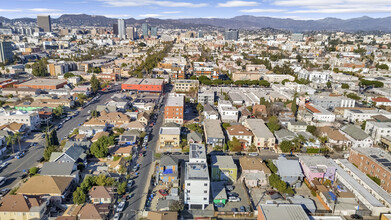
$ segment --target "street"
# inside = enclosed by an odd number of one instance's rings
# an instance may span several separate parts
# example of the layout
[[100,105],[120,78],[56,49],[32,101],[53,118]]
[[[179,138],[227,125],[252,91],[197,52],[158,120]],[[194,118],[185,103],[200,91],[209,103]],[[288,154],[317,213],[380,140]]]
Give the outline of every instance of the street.
[[158,117],[156,123],[153,128],[152,132],[150,135],[150,140],[148,143],[147,151],[145,156],[142,160],[140,167],[138,171],[139,175],[135,180],[135,183],[130,190],[130,194],[133,194],[132,198],[128,202],[126,209],[123,212],[122,219],[137,219],[137,212],[144,209],[146,199],[148,190],[144,188],[149,188],[150,184],[150,180],[149,179],[152,175],[151,169],[154,170],[153,164],[155,151],[159,136],[159,129],[163,123],[163,114],[159,114],[164,107],[163,105],[161,108],[157,110]]
[[[9,188],[13,188],[21,179],[24,170],[28,170],[39,163],[36,161],[42,158],[45,146],[45,138],[41,138],[40,135],[42,133],[36,133],[36,137],[34,141],[38,143],[38,145],[29,148],[24,157],[17,159],[12,158],[8,160],[10,164],[0,172],[0,176],[7,178],[6,184],[2,185],[0,189]],[[68,135],[70,131],[77,127],[84,122],[89,115],[88,112],[90,109],[91,111],[95,109],[96,105],[103,104],[108,101],[113,94],[120,86],[113,86],[112,90],[108,92],[102,94],[100,98],[83,109],[81,110],[79,114],[68,121],[64,123],[62,128],[57,130],[57,135],[59,140]],[[27,149],[30,144],[29,140],[25,140],[21,142],[22,149]],[[15,149],[18,149],[18,144],[15,144]]]

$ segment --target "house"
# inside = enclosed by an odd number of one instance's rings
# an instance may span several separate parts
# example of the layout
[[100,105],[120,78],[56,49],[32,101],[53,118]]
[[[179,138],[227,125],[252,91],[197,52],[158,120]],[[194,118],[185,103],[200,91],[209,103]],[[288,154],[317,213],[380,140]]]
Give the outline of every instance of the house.
[[240,157],[239,160],[242,172],[242,174],[240,180],[244,182],[245,183],[247,187],[256,187],[260,186],[263,187],[268,186],[268,178],[271,174],[271,172],[264,162],[260,159],[255,157]]
[[104,215],[101,214],[98,209],[97,205],[93,204],[85,204],[81,209],[79,213],[78,219],[81,220],[103,220],[105,219]]
[[70,147],[64,152],[60,153],[56,152],[52,152],[51,156],[50,157],[50,162],[65,163],[72,163],[76,165],[79,163],[86,163],[86,160],[87,154],[83,152],[85,152],[85,148],[75,145],[74,145]]
[[135,130],[125,131],[122,135],[120,135],[119,139],[118,144],[123,145],[136,145],[138,142],[138,138],[140,135],[139,131]]
[[289,121],[288,124],[287,129],[292,132],[305,132],[307,128],[307,123],[302,121]]
[[367,121],[366,124],[365,129],[365,133],[369,134],[375,142],[375,143],[379,143],[382,137],[389,136],[391,133],[391,122],[383,122],[371,121]]
[[50,201],[57,202],[61,203],[62,199],[66,197],[70,193],[71,184],[74,178],[72,177],[48,176],[33,176],[24,183],[20,187],[16,192],[17,195],[45,196],[50,196]]
[[99,138],[104,137],[109,137],[110,133],[105,131],[101,131],[101,132],[96,133],[94,136],[91,140],[92,144],[93,143],[99,140]]
[[387,98],[381,97],[376,97],[378,98],[373,98],[370,100],[374,103],[376,103],[376,106],[391,106],[391,100]]
[[75,164],[73,163],[67,163],[49,162],[45,162],[42,167],[40,171],[40,175],[45,176],[55,176],[66,177],[70,177],[74,178],[74,182],[78,183],[80,178],[79,170],[75,169]]
[[121,128],[124,128],[126,130],[136,130],[140,132],[144,132],[145,130],[145,125],[147,125],[143,122],[139,121],[134,121],[130,122],[131,123],[121,125]]
[[257,104],[252,107],[252,114],[258,118],[263,117],[267,117],[267,110],[265,105],[261,105]]
[[328,138],[328,143],[326,143],[330,145],[341,146],[347,146],[351,144],[350,140],[343,135],[340,130],[329,126],[324,126],[326,127],[318,127],[317,130],[320,136],[327,136]]
[[237,122],[239,117],[239,112],[237,108],[232,105],[230,101],[224,100],[219,100],[218,105],[218,111],[220,115],[221,120],[224,122]]
[[100,117],[98,117],[98,119],[108,123],[110,127],[120,126],[127,123],[130,123],[131,120],[130,119],[126,114],[119,112],[110,112],[108,113],[104,111],[102,111]]
[[120,169],[126,168],[127,160],[123,157],[121,157],[117,160],[108,162],[108,170],[113,173],[120,173],[124,171]]
[[278,144],[280,144],[284,141],[291,141],[297,137],[296,133],[293,132],[286,129],[283,129],[279,130],[274,132],[274,133],[277,140]]
[[239,124],[240,125],[233,125],[227,128],[226,130],[229,140],[232,141],[234,137],[235,138],[238,139],[240,143],[241,143],[244,150],[245,150],[252,145],[252,142],[253,134],[249,129],[244,126]]
[[220,121],[216,120],[209,119],[205,119],[204,122],[204,131],[206,144],[211,145],[214,147],[217,146],[223,146],[225,142],[225,136],[221,127],[221,125]]
[[207,119],[217,120],[219,119],[219,115],[217,111],[212,105],[208,104],[207,103],[204,107],[203,114],[206,120]]
[[164,183],[173,183],[177,181],[178,179],[178,159],[175,157],[170,156],[172,155],[164,155],[160,160],[159,167],[157,173],[158,179]]
[[152,211],[150,211],[149,210],[147,219],[150,220],[177,220],[178,217],[178,213],[177,212],[163,211],[158,212]]
[[258,151],[262,149],[274,149],[276,140],[274,136],[265,124],[263,120],[261,119],[246,119],[243,123],[243,125],[251,130],[254,136],[254,144],[258,150]]
[[214,181],[225,181],[231,183],[232,183],[236,182],[238,170],[236,165],[233,160],[232,156],[220,156],[212,155],[211,160],[211,180]]
[[319,106],[315,105],[311,103],[306,103],[305,107],[306,107],[307,112],[311,114],[312,116],[312,120],[316,122],[334,122],[336,117],[335,114],[334,114],[327,110]]
[[34,196],[14,195],[8,194],[2,198],[1,202],[0,211],[0,219],[27,220],[43,219],[46,212],[47,207],[48,203],[46,199],[40,196]]
[[360,128],[358,126],[352,125],[346,125],[340,129],[341,131],[345,136],[347,138],[350,140],[352,148],[353,147],[372,147],[374,143],[372,138],[365,132]]
[[127,157],[132,155],[132,150],[134,146],[133,145],[129,145],[127,146],[119,146],[113,153],[114,155],[119,156],[123,156]]
[[101,186],[93,186],[88,193],[91,203],[96,204],[110,204],[114,202],[114,192],[112,188],[113,187]]
[[203,134],[201,134],[196,131],[191,131],[191,132],[187,134],[187,140],[188,144],[195,143],[202,143],[203,138],[202,135]]
[[147,125],[150,118],[149,114],[145,112],[142,112],[138,113],[137,117],[137,121],[143,123],[143,124]]
[[180,127],[160,127],[159,132],[159,145],[160,151],[164,151],[168,150],[171,151],[175,149],[173,148],[180,148]]
[[283,157],[278,157],[278,159],[277,160],[273,160],[273,162],[276,166],[278,169],[277,173],[281,178],[281,180],[285,182],[290,186],[294,188],[296,188],[300,187],[304,178],[304,175],[298,160],[288,160],[287,158]]

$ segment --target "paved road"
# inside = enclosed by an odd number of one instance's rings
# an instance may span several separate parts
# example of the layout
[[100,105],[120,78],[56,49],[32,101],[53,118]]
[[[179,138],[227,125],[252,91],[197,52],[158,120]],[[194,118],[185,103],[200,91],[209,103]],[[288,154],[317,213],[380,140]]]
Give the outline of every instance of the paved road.
[[[8,161],[11,164],[0,172],[0,176],[3,176],[7,178],[6,182],[0,189],[7,188],[12,188],[20,181],[23,174],[23,170],[28,170],[32,167],[38,164],[37,160],[39,160],[43,155],[44,147],[46,143],[44,138],[37,138],[33,141],[38,142],[38,146],[32,147],[26,152],[25,156],[20,159],[12,159]],[[119,86],[114,86],[111,90],[106,93],[103,93],[102,96],[93,103],[81,110],[78,116],[75,117],[64,123],[62,128],[56,131],[59,139],[60,140],[65,136],[69,134],[69,132],[85,121],[88,116],[88,111],[94,109],[98,104],[102,104],[108,101],[114,92],[118,91]],[[23,148],[28,147],[29,143],[24,141],[22,144]],[[18,149],[18,144],[16,144],[14,149]],[[38,132],[36,135],[39,136]]]
[[128,201],[127,206],[123,213],[121,217],[123,219],[136,219],[137,211],[144,209],[145,202],[147,189],[150,185],[150,181],[149,179],[153,173],[150,173],[151,169],[153,172],[154,168],[153,166],[154,156],[159,136],[158,132],[163,122],[163,114],[160,114],[164,106],[157,110],[158,117],[152,131],[150,135],[150,140],[147,145],[148,146],[146,156],[142,160],[139,171],[138,170],[139,176],[135,179],[135,183],[129,192],[134,196]]

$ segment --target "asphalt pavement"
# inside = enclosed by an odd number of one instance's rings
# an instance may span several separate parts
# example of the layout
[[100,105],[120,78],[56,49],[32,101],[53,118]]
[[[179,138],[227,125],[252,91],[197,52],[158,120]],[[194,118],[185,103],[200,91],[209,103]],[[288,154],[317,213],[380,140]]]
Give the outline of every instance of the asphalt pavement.
[[[13,188],[20,181],[23,174],[24,174],[24,170],[29,170],[32,166],[37,166],[38,162],[37,162],[43,155],[44,149],[46,144],[45,139],[40,137],[40,133],[35,133],[37,137],[33,141],[37,142],[39,145],[28,148],[32,139],[25,140],[21,142],[22,148],[28,150],[22,158],[18,159],[14,159],[14,158],[7,160],[10,163],[7,167],[0,171],[0,176],[7,178],[6,184],[2,185],[0,189],[9,188]],[[63,124],[62,128],[57,130],[57,135],[59,140],[68,135],[70,131],[77,127],[84,122],[89,115],[87,111],[92,110],[99,104],[103,104],[109,101],[112,95],[119,90],[119,84],[111,88],[108,92],[102,93],[101,97],[83,109],[81,110],[79,114]],[[15,144],[15,149],[18,149],[18,144]]]

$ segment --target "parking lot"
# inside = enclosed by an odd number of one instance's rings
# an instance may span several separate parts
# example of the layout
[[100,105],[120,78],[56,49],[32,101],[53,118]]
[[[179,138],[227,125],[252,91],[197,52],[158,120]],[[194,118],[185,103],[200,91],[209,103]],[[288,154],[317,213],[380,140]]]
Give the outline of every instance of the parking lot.
[[234,186],[234,190],[230,191],[239,195],[240,199],[240,201],[236,202],[229,202],[228,200],[224,207],[220,207],[220,208],[215,207],[216,211],[221,212],[234,212],[238,214],[241,212],[240,207],[245,207],[245,212],[253,211],[250,208],[250,202],[246,189],[242,183],[236,183],[232,186]]

